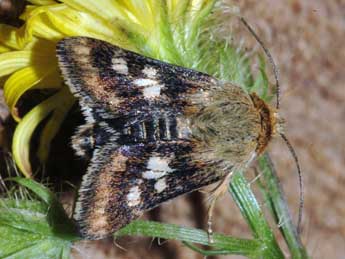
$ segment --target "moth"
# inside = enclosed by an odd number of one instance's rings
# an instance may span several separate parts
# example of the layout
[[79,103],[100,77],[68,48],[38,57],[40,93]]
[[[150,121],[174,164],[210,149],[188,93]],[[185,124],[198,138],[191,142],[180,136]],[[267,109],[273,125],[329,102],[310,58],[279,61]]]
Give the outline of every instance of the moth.
[[147,211],[166,201],[225,179],[234,171],[245,168],[251,161],[265,150],[272,137],[278,132],[281,122],[276,109],[268,105],[254,93],[249,94],[240,87],[229,82],[224,82],[204,73],[152,59],[118,47],[103,41],[85,37],[73,37],[64,39],[57,44],[57,54],[59,66],[66,83],[74,95],[78,98],[86,123],[79,127],[71,142],[77,155],[89,157],[90,161],[80,187],[74,215],[82,236],[87,239],[101,239],[112,234]]

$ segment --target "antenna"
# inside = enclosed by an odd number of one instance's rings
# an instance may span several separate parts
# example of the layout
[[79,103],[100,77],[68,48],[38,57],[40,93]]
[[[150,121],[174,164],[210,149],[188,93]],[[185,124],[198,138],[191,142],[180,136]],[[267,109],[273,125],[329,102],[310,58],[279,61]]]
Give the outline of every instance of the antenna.
[[245,27],[249,30],[256,40],[260,45],[264,51],[269,61],[272,66],[276,83],[276,109],[279,110],[280,106],[280,86],[278,76],[279,72],[277,67],[272,56],[270,52],[265,46],[264,44],[252,28],[243,17],[240,17],[241,22],[245,25]]
[[298,158],[296,153],[293,147],[287,138],[283,133],[280,133],[280,135],[284,141],[287,145],[289,150],[292,155],[296,165],[297,169],[298,176],[299,180],[300,200],[298,217],[297,232],[299,235],[301,232],[301,227],[302,217],[304,204],[304,200],[303,181],[300,166]]
[[[281,132],[279,132],[280,135],[288,147],[289,150],[292,155],[296,165],[299,180],[300,200],[298,216],[297,233],[300,234],[301,232],[301,226],[302,218],[304,203],[303,179],[302,178],[301,170],[298,158],[296,153],[293,147],[285,135]],[[252,28],[243,17],[239,17],[241,21],[254,37],[256,40],[260,45],[264,51],[268,59],[272,66],[276,83],[276,109],[279,110],[280,104],[280,94],[279,75],[278,77],[279,72],[277,67],[271,54],[264,44]]]

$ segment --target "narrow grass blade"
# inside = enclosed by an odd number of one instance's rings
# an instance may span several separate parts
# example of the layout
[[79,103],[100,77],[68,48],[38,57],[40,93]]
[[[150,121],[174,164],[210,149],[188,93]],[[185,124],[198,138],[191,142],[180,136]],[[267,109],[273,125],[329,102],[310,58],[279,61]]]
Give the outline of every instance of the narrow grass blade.
[[[275,217],[280,230],[282,233],[289,248],[292,258],[296,259],[300,259],[309,258],[305,249],[303,246],[299,236],[297,233],[296,226],[293,224],[291,216],[287,206],[287,202],[286,200],[275,170],[274,169],[273,164],[268,154],[267,153],[259,159],[259,167],[261,172],[263,173],[265,188],[263,188],[265,197],[268,200],[271,207],[272,213]],[[268,192],[264,190],[269,190],[269,194]]]
[[253,193],[250,188],[250,185],[244,177],[242,172],[236,172],[233,177],[231,181],[230,187],[230,191],[237,205],[240,209],[243,216],[247,222],[253,234],[255,239],[262,243],[262,249],[261,254],[262,258],[285,258],[277,243],[274,236],[272,231],[266,220],[264,215]]
[[209,244],[208,233],[202,230],[178,226],[171,224],[166,224],[149,221],[139,221],[139,220],[131,223],[114,234],[115,238],[123,236],[131,235],[144,236],[168,239],[178,240],[190,243],[194,243],[209,246],[213,249],[221,250],[223,253],[243,255],[252,258],[257,258],[256,255],[260,253],[261,248],[261,243],[254,240],[244,239],[231,237],[215,233],[213,237],[215,243]]

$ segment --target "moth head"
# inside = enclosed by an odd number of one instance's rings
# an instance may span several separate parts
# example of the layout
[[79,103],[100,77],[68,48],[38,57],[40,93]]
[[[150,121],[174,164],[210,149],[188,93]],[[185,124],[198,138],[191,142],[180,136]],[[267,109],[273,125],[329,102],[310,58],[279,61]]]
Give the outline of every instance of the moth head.
[[[276,83],[276,109],[273,109],[266,104],[265,103],[265,107],[260,108],[259,110],[268,110],[270,115],[272,112],[274,116],[266,116],[266,124],[273,130],[270,136],[275,135],[278,133],[287,145],[295,161],[299,178],[300,196],[299,216],[298,221],[297,232],[300,233],[301,229],[302,213],[304,201],[303,196],[303,187],[302,174],[297,155],[293,147],[285,135],[283,131],[284,120],[278,115],[278,111],[280,106],[280,87],[279,80],[278,71],[277,67],[269,50],[265,46],[262,41],[255,32],[252,28],[242,16],[240,20],[260,45],[265,53],[268,59],[272,66]],[[258,100],[257,96],[252,95],[253,101],[255,103],[254,99]],[[266,147],[262,144],[261,153],[264,149]],[[262,140],[267,140],[264,135]],[[259,104],[260,102],[256,103]]]
[[255,152],[259,155],[263,153],[267,146],[270,142],[272,138],[282,133],[283,131],[285,121],[280,116],[277,109],[271,106],[264,101],[259,97],[258,97],[256,93],[251,93],[250,96],[256,109],[260,116],[261,124],[260,131],[258,139],[258,144]]

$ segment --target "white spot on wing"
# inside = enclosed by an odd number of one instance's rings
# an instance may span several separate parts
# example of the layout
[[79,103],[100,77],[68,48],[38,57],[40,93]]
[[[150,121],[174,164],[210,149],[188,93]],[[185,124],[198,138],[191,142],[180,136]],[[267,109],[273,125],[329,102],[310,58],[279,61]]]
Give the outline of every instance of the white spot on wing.
[[112,61],[112,67],[117,73],[122,74],[123,74],[127,75],[128,73],[128,68],[126,60],[125,60],[122,58],[113,58]]
[[155,183],[154,187],[157,192],[158,193],[159,193],[165,190],[167,186],[165,178],[161,178],[163,179],[160,179]]
[[152,156],[154,157],[150,157],[147,168],[153,170],[159,170],[164,171],[171,172],[174,170],[170,168],[168,164],[170,159],[165,157],[158,157]]
[[168,166],[170,158],[154,157],[150,157],[147,166],[148,171],[143,172],[143,178],[148,179],[156,179],[160,178],[165,175],[169,173],[174,171],[173,169]]
[[143,178],[148,179],[157,179],[165,175],[166,175],[167,172],[163,171],[155,171],[151,170],[149,171],[145,171],[143,174]]
[[143,92],[144,98],[148,98],[147,99],[158,97],[160,94],[160,90],[161,92],[162,85],[155,85],[148,87],[144,88]]
[[133,84],[137,85],[139,87],[143,87],[142,91],[143,91],[144,98],[149,99],[154,98],[160,96],[161,90],[164,86],[164,84],[158,84],[160,83],[156,80],[148,78],[141,78],[133,81]]
[[127,202],[129,207],[135,206],[139,204],[141,200],[140,198],[141,192],[139,188],[139,186],[135,186],[130,189],[128,194],[127,195]]
[[138,86],[147,86],[158,85],[158,82],[156,80],[144,78],[139,78],[141,79],[137,79],[133,81],[134,84]]
[[142,73],[148,77],[149,78],[155,78],[157,74],[157,70],[152,67],[145,67],[142,71]]

